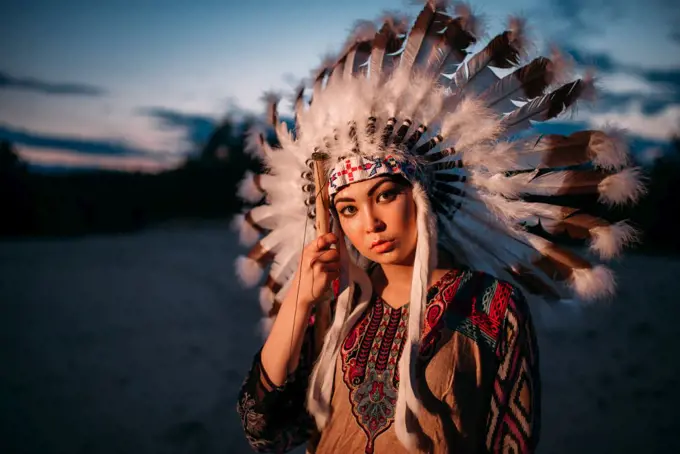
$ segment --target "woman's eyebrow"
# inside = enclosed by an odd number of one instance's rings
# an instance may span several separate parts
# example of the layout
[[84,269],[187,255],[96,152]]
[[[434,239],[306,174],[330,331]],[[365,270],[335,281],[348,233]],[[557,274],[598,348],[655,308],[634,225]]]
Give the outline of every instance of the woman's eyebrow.
[[[373,194],[377,189],[379,187],[383,184],[392,180],[386,177],[380,179],[376,184],[371,187],[367,193],[369,197],[373,195]],[[352,198],[348,197],[341,197],[334,200],[335,204],[342,202],[354,202],[356,201]]]
[[373,195],[373,194],[377,189],[379,187],[383,184],[387,182],[390,182],[391,180],[392,179],[386,177],[384,178],[373,186],[367,193],[367,194],[369,197]]

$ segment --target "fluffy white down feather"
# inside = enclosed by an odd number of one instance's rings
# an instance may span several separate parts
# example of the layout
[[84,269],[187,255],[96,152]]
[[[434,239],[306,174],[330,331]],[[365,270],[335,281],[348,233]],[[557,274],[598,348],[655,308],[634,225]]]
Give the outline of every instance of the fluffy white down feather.
[[259,232],[252,227],[249,223],[245,221],[245,217],[242,213],[237,215],[235,215],[231,223],[231,228],[239,233],[239,241],[241,245],[248,246],[252,246],[259,240],[260,236]]
[[624,221],[621,221],[606,227],[596,227],[590,230],[592,237],[590,245],[591,250],[595,251],[603,259],[610,259],[619,255],[623,247],[627,246],[639,240],[639,232],[633,227],[628,224]]
[[263,274],[263,270],[256,261],[247,257],[242,256],[237,258],[235,263],[237,274],[244,286],[249,287],[253,287],[258,284],[261,279]]
[[264,315],[266,316],[273,306],[275,294],[267,287],[261,287],[259,294],[259,298],[260,306]]
[[574,269],[571,276],[570,285],[578,296],[587,302],[588,301],[610,297],[615,293],[616,285],[614,274],[610,269],[603,265],[598,265],[589,269]]
[[589,144],[589,149],[593,157],[593,164],[601,168],[611,170],[617,170],[622,168],[630,163],[629,150],[624,138],[622,132],[614,128],[607,128],[606,132],[598,132],[592,135]]
[[250,203],[255,203],[263,198],[264,194],[257,186],[254,181],[255,176],[253,172],[248,170],[238,186],[237,195],[243,200]]
[[598,186],[600,194],[600,200],[610,205],[618,205],[630,202],[637,202],[640,197],[645,194],[646,189],[642,179],[640,168],[627,168],[602,180]]

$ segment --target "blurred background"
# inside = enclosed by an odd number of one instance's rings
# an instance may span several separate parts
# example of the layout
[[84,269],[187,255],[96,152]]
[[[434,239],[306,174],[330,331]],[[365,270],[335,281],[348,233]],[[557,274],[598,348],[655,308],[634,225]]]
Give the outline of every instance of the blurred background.
[[[244,151],[244,133],[251,124],[262,122],[264,90],[282,93],[281,116],[291,118],[293,88],[330,53],[337,52],[356,19],[375,19],[385,10],[400,9],[415,15],[422,6],[399,0],[325,2],[299,1],[128,1],[5,1],[0,7],[0,405],[0,453],[249,453],[235,409],[236,394],[261,340],[255,328],[260,314],[256,291],[240,288],[232,262],[243,250],[228,224],[242,208],[234,193],[245,171],[260,168]],[[615,215],[629,219],[644,231],[643,243],[612,264],[619,277],[619,295],[610,305],[537,311],[544,391],[541,453],[680,452],[679,394],[676,296],[680,291],[680,243],[676,221],[680,186],[680,10],[672,1],[488,0],[470,3],[474,12],[484,17],[489,38],[502,31],[509,13],[527,16],[536,53],[546,53],[554,44],[573,60],[575,73],[593,71],[598,78],[598,101],[579,105],[571,114],[542,126],[542,131],[567,134],[577,129],[610,126],[626,128],[633,158],[650,179],[649,192],[638,207],[621,209]]]

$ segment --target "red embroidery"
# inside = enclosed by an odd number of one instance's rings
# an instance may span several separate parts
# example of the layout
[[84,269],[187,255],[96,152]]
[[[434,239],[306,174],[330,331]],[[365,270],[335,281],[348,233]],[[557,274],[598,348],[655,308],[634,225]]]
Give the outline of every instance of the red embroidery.
[[[369,454],[373,453],[376,438],[393,424],[399,380],[398,364],[407,334],[408,318],[408,305],[398,309],[391,308],[378,297],[372,306],[348,334],[341,348],[343,376],[343,380],[349,390],[350,407],[357,422],[367,436],[365,452]],[[421,349],[420,360],[424,356],[428,356],[426,342],[434,346],[441,329],[435,328],[441,325],[440,320],[448,302],[438,293],[428,301],[424,331],[424,335],[427,340]],[[435,285],[439,288],[446,288],[451,281],[457,281],[458,272],[449,272]],[[458,283],[451,286],[457,287]]]

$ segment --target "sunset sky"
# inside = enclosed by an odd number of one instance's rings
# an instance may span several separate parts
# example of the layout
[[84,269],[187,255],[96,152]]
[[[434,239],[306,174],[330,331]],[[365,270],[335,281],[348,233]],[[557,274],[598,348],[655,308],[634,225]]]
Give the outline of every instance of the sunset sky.
[[[376,19],[384,9],[402,9],[415,16],[421,7],[406,0],[282,1],[130,1],[32,0],[3,2],[0,8],[0,24],[4,35],[0,41],[0,138],[10,139],[27,161],[45,166],[96,167],[132,170],[152,170],[170,167],[198,148],[215,123],[228,114],[263,111],[259,98],[265,90],[282,90],[285,95],[317,65],[325,54],[338,51],[355,19]],[[470,3],[474,12],[484,14],[489,37],[503,30],[508,14],[517,13],[527,16],[537,50],[543,51],[554,42],[580,63],[595,68],[600,79],[600,102],[593,107],[581,109],[571,120],[598,127],[608,122],[628,129],[630,134],[653,149],[680,129],[680,11],[668,0],[633,1],[537,0],[489,0]]]

